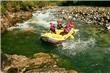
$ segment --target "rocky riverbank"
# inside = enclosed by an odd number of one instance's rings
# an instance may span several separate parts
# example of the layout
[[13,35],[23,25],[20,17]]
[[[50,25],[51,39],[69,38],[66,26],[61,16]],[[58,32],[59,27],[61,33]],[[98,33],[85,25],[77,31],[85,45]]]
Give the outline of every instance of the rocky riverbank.
[[12,26],[15,26],[16,24],[17,23],[25,21],[31,18],[32,16],[32,12],[38,10],[42,10],[52,8],[51,6],[47,6],[47,7],[38,8],[34,8],[27,11],[19,10],[21,11],[13,12],[7,11],[5,15],[1,15],[0,17],[1,17],[0,21],[1,23],[1,27],[0,25],[1,29],[1,33],[3,33],[8,30],[6,29]]
[[40,52],[42,53],[38,53],[34,54],[31,58],[25,57],[27,56],[17,55],[12,55],[2,54],[2,69],[3,73],[78,73],[77,71],[73,70],[66,70],[68,69],[58,67],[57,62],[58,61],[55,55],[50,55],[46,53],[44,53]]
[[1,22],[1,33],[5,32],[7,29],[8,28],[15,25],[16,23],[24,21],[32,17],[32,12],[28,11],[21,11],[13,13],[11,12],[7,12],[7,14],[2,16],[0,20]]
[[[75,17],[79,20],[85,23],[86,24],[91,24],[97,26],[95,27],[100,26],[99,29],[102,30],[110,31],[110,7],[94,7],[78,6],[71,6],[69,7],[56,7],[57,11],[55,14],[56,14],[56,16],[62,15],[62,16],[66,15],[67,16],[71,15]],[[11,12],[7,12],[7,14],[2,16],[1,17],[0,22],[1,20],[1,31],[2,33],[8,29],[6,28],[13,26],[17,23],[28,19],[32,17],[32,11],[21,11],[13,13]],[[53,7],[45,7],[40,9],[41,10],[52,8],[55,8]],[[35,10],[37,9],[33,9],[33,11]]]
[[67,16],[71,15],[75,17],[80,21],[84,22],[85,24],[89,24],[97,26],[99,26],[100,31],[101,30],[102,30],[106,31],[104,30],[110,31],[110,7],[94,7],[80,6],[71,6],[69,7],[62,7],[57,9],[57,15],[55,16],[60,16],[58,15],[62,16],[60,15],[65,16],[66,15]]

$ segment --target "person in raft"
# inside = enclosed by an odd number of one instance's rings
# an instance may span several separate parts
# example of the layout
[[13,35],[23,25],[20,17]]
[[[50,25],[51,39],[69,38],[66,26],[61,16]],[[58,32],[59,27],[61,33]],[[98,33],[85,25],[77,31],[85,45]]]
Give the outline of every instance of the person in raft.
[[56,34],[55,27],[56,26],[52,23],[50,23],[50,31]]
[[63,27],[61,21],[61,19],[57,19],[57,29],[62,29]]
[[74,18],[72,19],[68,22],[64,28],[64,31],[60,34],[62,35],[67,34],[71,29],[72,28],[74,27],[74,21],[77,19]]

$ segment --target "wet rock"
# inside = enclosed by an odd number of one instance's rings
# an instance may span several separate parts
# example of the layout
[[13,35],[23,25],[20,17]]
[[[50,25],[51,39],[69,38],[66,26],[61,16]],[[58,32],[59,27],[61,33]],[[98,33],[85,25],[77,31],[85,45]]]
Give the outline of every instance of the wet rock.
[[79,73],[77,71],[73,70],[67,70],[64,68],[41,68],[39,69],[34,69],[24,72],[27,73]]
[[35,69],[24,72],[26,73],[68,73],[68,71],[64,68],[41,68],[39,69]]
[[18,55],[12,55],[11,58],[11,66],[15,68],[21,68],[27,66],[29,64],[28,60],[29,60],[26,56]]
[[56,63],[54,59],[48,54],[44,53],[36,53],[38,54],[34,54],[32,59],[30,60],[30,64],[31,63],[38,66],[38,67],[42,66],[49,67],[54,67],[52,66],[57,64]]
[[11,68],[9,69],[8,69],[7,73],[19,73],[17,68]]
[[31,16],[32,18],[32,12],[25,12],[22,11],[14,13],[8,12],[6,13],[8,14],[1,16],[0,22],[1,20],[1,33],[5,32],[6,31],[8,27],[14,26],[15,24],[24,20],[26,20],[30,18]]
[[106,24],[107,29],[110,33],[110,23],[108,23],[109,24]]
[[79,73],[77,71],[73,70],[68,70],[68,73]]
[[3,53],[1,55],[1,68],[4,73],[6,73],[6,71],[10,68],[11,62],[11,56]]
[[5,73],[6,73],[9,68],[10,68],[11,62],[11,56],[7,54],[1,53],[1,70]]
[[31,28],[24,28],[23,31],[26,32],[32,32],[35,31]]
[[50,67],[56,64],[57,63],[53,60],[55,59],[52,59],[50,55],[45,53],[36,53],[38,54],[33,54],[35,55],[31,58],[27,58],[26,56],[18,55],[12,55],[11,58],[11,66],[15,68],[21,68],[25,67],[34,66],[40,67],[43,66],[48,67],[46,66]]
[[55,61],[56,56],[54,55],[55,58],[54,58],[50,55],[46,53],[44,53],[40,52],[42,53],[37,53],[32,56],[34,57],[29,58],[25,56],[19,55],[9,55],[8,61],[9,59],[11,61],[10,64],[5,66],[5,64],[2,70],[4,73],[78,73],[73,70],[67,70],[64,68],[59,68],[56,62],[56,59]]

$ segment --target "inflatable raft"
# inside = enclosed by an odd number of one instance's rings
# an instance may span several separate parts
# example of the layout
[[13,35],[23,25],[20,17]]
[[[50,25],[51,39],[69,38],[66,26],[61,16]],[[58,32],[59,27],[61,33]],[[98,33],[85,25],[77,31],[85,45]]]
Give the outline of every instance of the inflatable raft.
[[63,32],[63,29],[58,30],[60,29],[56,29],[56,34],[51,32],[48,32],[41,34],[41,39],[46,42],[49,42],[55,44],[59,44],[66,40],[66,39],[71,38],[75,38],[73,37],[74,31],[74,29],[72,28],[69,33],[68,33],[64,35],[60,35],[61,32]]

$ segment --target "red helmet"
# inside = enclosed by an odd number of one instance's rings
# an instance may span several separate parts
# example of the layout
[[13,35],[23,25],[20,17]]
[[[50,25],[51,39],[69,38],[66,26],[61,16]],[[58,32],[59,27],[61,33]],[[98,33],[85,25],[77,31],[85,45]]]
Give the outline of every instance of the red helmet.
[[51,21],[50,24],[51,26],[55,26],[54,25]]

